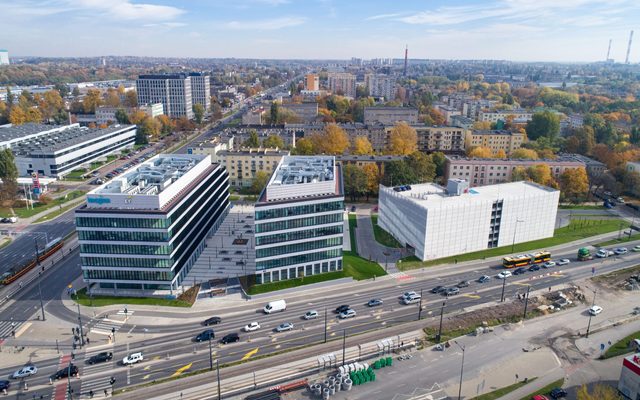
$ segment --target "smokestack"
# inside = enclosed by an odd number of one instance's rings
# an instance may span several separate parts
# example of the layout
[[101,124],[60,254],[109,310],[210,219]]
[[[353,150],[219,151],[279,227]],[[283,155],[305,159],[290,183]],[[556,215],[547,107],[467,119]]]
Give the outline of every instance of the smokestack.
[[626,55],[625,64],[629,64],[629,59],[632,42],[634,32],[635,31],[631,30],[629,38],[628,46]]
[[405,52],[404,63],[403,76],[406,76],[407,72],[408,58],[408,45],[406,45]]
[[612,39],[609,40],[609,44],[607,54],[605,61],[606,62],[608,62],[610,58],[610,52],[611,48],[612,40]]

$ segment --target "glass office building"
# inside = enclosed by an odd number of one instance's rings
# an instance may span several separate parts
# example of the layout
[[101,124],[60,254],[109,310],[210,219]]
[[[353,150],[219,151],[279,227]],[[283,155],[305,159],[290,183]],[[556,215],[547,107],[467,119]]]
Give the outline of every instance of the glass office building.
[[116,292],[146,291],[175,293],[182,285],[184,278],[205,246],[205,239],[217,230],[229,208],[229,190],[228,173],[217,164],[211,164],[209,155],[158,155],[102,186],[88,193],[86,205],[76,210],[76,227],[80,245],[81,265],[85,282],[94,284],[93,289]]
[[342,257],[344,214],[344,195],[341,168],[335,164],[335,158],[330,156],[285,156],[278,165],[255,207],[256,284],[267,283],[342,270]]

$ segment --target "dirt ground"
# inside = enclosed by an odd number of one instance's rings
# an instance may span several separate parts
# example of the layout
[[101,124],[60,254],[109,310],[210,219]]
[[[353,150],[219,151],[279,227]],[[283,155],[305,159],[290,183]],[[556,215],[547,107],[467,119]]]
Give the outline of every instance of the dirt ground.
[[617,271],[604,275],[593,278],[592,279],[595,283],[603,289],[614,290],[640,290],[640,265],[638,265],[633,267]]

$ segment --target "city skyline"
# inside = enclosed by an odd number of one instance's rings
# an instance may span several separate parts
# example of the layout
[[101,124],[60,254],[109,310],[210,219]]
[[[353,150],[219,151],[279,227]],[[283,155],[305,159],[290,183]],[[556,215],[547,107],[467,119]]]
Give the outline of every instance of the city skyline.
[[[604,61],[608,44],[612,38],[611,58],[624,62],[630,31],[640,16],[640,5],[630,0],[616,0],[605,5],[595,0],[570,0],[562,2],[519,0],[432,2],[406,1],[402,5],[360,1],[339,2],[331,0],[304,1],[288,0],[239,0],[230,4],[222,2],[172,2],[160,0],[133,1],[129,0],[97,1],[31,0],[18,3],[0,0],[6,28],[0,36],[0,48],[6,48],[12,56],[76,57],[137,55],[141,56],[296,59],[402,58],[405,45],[409,46],[409,57],[419,59],[508,59],[518,61]],[[631,47],[630,62],[640,61],[640,42]]]

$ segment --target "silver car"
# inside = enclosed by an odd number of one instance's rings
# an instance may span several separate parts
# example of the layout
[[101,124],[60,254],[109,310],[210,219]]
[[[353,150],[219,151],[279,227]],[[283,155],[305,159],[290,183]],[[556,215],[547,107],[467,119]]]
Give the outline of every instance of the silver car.
[[283,332],[292,330],[294,327],[295,326],[291,323],[286,322],[288,323],[283,323],[277,326],[276,331],[279,332]]
[[36,374],[38,370],[36,366],[32,365],[30,365],[24,367],[19,370],[14,372],[12,376],[13,379],[25,378],[29,376],[34,375]]

